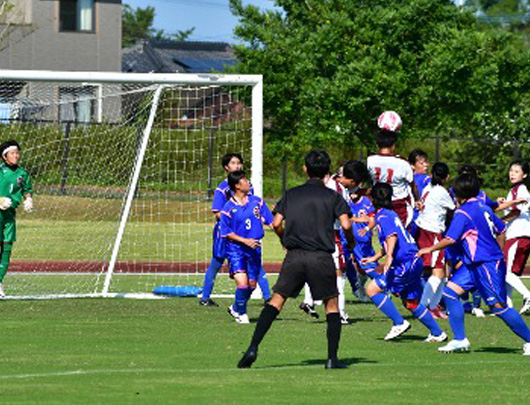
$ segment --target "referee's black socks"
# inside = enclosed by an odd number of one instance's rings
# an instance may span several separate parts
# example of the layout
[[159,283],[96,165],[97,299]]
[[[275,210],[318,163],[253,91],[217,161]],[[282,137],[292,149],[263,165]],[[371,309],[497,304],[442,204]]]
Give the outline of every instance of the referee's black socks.
[[337,356],[342,327],[341,322],[340,313],[330,313],[326,315],[327,323],[327,329],[328,351],[328,359],[333,360],[337,360]]
[[[259,345],[270,328],[273,322],[279,313],[278,309],[271,305],[267,303],[264,307],[259,317],[250,345],[251,348],[257,349]],[[339,321],[340,324],[340,318]]]

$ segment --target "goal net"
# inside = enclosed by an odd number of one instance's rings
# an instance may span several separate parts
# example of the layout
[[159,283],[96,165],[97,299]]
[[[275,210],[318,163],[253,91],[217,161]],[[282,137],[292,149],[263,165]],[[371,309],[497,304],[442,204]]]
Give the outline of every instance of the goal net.
[[[29,172],[33,185],[35,210],[30,214],[17,209],[17,236],[4,286],[7,296],[18,297],[86,296],[151,293],[156,286],[201,286],[211,255],[211,242],[214,219],[210,207],[215,187],[226,177],[219,160],[227,152],[242,153],[256,193],[262,195],[262,76],[195,74],[137,74],[0,70],[0,141],[16,139],[22,147],[20,166]],[[230,283],[219,282],[215,292],[232,291]]]

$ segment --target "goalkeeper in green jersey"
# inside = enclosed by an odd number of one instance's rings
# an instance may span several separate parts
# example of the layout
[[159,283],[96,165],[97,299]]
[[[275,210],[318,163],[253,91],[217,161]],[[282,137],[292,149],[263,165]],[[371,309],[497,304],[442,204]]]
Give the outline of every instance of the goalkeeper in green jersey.
[[30,212],[33,210],[32,189],[30,177],[27,171],[17,165],[20,158],[20,145],[14,140],[10,140],[0,145],[0,154],[2,158],[0,165],[0,220],[1,246],[0,269],[0,298],[5,297],[3,286],[3,280],[8,268],[13,244],[16,240],[16,210],[24,197],[23,207],[26,212]]

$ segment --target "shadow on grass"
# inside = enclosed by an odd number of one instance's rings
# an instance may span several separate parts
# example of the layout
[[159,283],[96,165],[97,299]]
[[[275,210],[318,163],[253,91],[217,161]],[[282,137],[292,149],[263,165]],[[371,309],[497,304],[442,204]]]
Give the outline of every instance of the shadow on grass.
[[521,353],[521,349],[512,348],[500,347],[484,347],[486,348],[481,348],[473,351],[475,352],[490,353],[507,354],[519,354]]
[[[309,360],[304,360],[299,363],[292,363],[275,365],[259,367],[256,367],[256,369],[278,369],[291,367],[304,366],[314,366],[321,365],[323,369],[326,362],[326,359],[307,359]],[[365,363],[378,363],[377,361],[371,360],[365,358],[357,357],[352,357],[348,358],[340,358],[340,362],[348,366]]]
[[364,302],[357,300],[345,300],[346,304],[357,305],[374,305],[371,301],[365,302]]
[[[388,340],[389,344],[396,344],[409,342],[414,341],[421,341],[425,340],[425,336],[413,335],[402,335],[398,337],[389,341]],[[385,341],[383,337],[379,337],[381,338],[377,338],[378,341]]]

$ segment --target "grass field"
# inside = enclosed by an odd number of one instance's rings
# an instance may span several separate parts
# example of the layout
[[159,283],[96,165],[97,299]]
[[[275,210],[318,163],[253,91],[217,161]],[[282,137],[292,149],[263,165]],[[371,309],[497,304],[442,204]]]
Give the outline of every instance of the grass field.
[[[390,327],[389,322],[370,304],[349,303],[346,308],[356,323],[343,328],[340,356],[351,367],[347,370],[323,370],[326,349],[325,322],[312,320],[297,309],[297,301],[290,301],[261,346],[258,360],[251,370],[237,370],[236,364],[247,345],[255,325],[239,325],[230,320],[225,309],[230,300],[219,300],[221,308],[205,308],[197,305],[197,299],[179,299],[156,301],[88,299],[83,300],[1,301],[2,322],[2,365],[0,373],[0,401],[7,404],[90,403],[184,403],[203,404],[277,403],[281,404],[354,403],[362,401],[368,403],[432,404],[455,403],[485,404],[502,403],[524,403],[528,400],[529,360],[521,355],[522,344],[499,319],[467,317],[468,334],[472,344],[472,352],[464,354],[444,355],[437,353],[435,345],[421,342],[427,333],[420,323],[412,320],[413,328],[397,342],[383,342],[382,338]],[[256,299],[249,304],[250,319],[256,321],[262,302]],[[448,321],[441,321],[442,328],[449,332]]]

